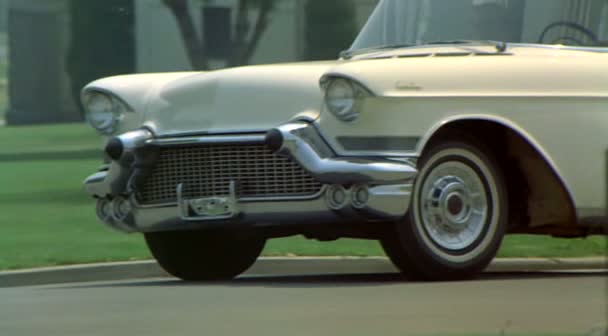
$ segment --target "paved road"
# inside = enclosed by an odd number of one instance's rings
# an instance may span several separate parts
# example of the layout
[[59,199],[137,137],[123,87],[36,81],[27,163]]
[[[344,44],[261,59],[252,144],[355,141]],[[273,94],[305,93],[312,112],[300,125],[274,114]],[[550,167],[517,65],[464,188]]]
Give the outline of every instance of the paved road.
[[[279,277],[248,277],[222,283],[184,283],[167,279],[12,288],[0,289],[0,335],[88,335],[282,335],[379,335],[444,334],[463,335],[478,333],[496,335],[518,333],[579,333],[587,336],[594,327],[605,328],[608,314],[607,297],[607,273],[527,273],[523,274],[487,274],[478,281],[446,283],[421,283],[405,282],[393,274]],[[606,335],[597,331],[592,335]]]

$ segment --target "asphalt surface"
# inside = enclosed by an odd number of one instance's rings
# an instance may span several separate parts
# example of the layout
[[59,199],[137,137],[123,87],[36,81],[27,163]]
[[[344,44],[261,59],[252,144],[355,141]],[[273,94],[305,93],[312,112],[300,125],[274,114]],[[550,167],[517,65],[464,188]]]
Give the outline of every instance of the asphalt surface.
[[492,335],[529,334],[554,334],[606,335],[607,315],[608,272],[537,272],[533,273],[490,273],[475,281],[443,283],[425,283],[407,282],[396,274],[325,275],[307,276],[248,276],[228,282],[212,283],[186,283],[166,278],[95,283],[83,283],[0,289],[0,335],[239,335],[410,335],[414,334],[451,335],[487,334]]
[[[153,260],[146,261],[105,263],[39,268],[0,272],[0,287],[18,287],[42,285],[108,281],[116,281],[168,277],[169,275]],[[244,275],[271,276],[279,274],[285,276],[320,274],[353,274],[398,273],[398,271],[386,257],[261,257]],[[608,272],[608,257],[592,257],[589,258],[495,258],[484,272],[524,272],[590,270]]]

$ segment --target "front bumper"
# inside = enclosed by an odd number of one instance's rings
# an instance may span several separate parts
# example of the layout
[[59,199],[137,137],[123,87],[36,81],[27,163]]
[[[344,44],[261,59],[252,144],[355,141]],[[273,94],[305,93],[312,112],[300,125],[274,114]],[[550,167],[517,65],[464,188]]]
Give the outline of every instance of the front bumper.
[[[336,156],[311,124],[298,122],[284,125],[272,130],[265,135],[210,136],[190,138],[157,139],[147,129],[124,134],[111,141],[106,150],[113,160],[108,166],[86,179],[84,183],[87,192],[98,199],[97,215],[104,223],[118,230],[129,232],[142,232],[180,230],[233,225],[266,226],[335,223],[372,222],[400,218],[407,212],[413,180],[417,172],[412,163],[405,160],[394,160],[379,158],[341,158]],[[176,185],[178,198],[175,203],[149,206],[139,204],[135,196],[137,183],[131,183],[135,178],[141,161],[146,160],[137,157],[138,150],[149,145],[166,146],[227,143],[234,144],[262,142],[280,155],[290,157],[324,186],[319,193],[309,198],[250,199],[240,198],[236,188],[228,195],[220,195],[203,199],[184,199],[181,195],[181,184]]]

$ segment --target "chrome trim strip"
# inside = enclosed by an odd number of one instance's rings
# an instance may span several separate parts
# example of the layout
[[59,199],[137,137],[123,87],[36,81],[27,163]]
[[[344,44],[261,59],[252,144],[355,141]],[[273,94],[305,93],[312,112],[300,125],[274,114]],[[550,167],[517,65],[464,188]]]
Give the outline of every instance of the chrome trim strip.
[[356,151],[347,151],[340,147],[336,149],[336,153],[340,156],[351,157],[382,157],[388,160],[392,160],[399,161],[405,159],[417,160],[420,155],[414,151],[379,151],[375,150],[363,151],[362,150]]
[[343,149],[347,151],[384,152],[414,151],[421,137],[400,136],[338,136],[336,139]]
[[148,145],[161,146],[173,146],[205,144],[259,144],[264,143],[266,137],[262,134],[260,135],[223,135],[211,136],[213,135],[205,136],[190,137],[168,138],[158,138],[149,140],[145,143]]
[[269,132],[269,136],[273,133],[279,132],[282,137],[282,144],[277,153],[281,155],[289,156],[296,160],[301,166],[322,183],[335,184],[369,183],[380,184],[391,184],[410,181],[414,179],[417,173],[416,168],[408,164],[379,158],[339,158],[329,154],[330,149],[316,131],[315,127],[307,123],[293,123],[283,125]]
[[151,131],[147,129],[140,129],[135,131],[125,133],[121,135],[114,137],[119,140],[120,140],[124,147],[125,152],[131,152],[137,148],[141,147],[148,141],[154,137]]
[[320,117],[320,112],[318,111],[305,111],[300,113],[299,113],[292,117],[289,121],[289,123],[296,122],[305,122],[312,123]]
[[130,196],[130,201],[134,208],[141,209],[163,208],[174,207],[178,205],[178,202],[163,203],[153,204],[142,204],[138,201],[136,196],[134,194]]
[[383,55],[366,58],[366,60],[373,60],[392,59],[397,58],[401,59],[406,58],[415,58],[438,57],[457,57],[490,56],[498,56],[496,57],[505,56],[511,56],[515,55],[511,53],[499,52],[484,52],[468,51],[463,52],[452,52],[430,53],[413,54],[397,55],[399,56],[391,55]]
[[412,184],[401,184],[399,185],[387,185],[377,186],[369,188],[369,200],[362,209],[364,211],[381,217],[400,218],[405,215],[409,207],[413,186]]
[[[299,201],[315,200],[321,198],[324,194],[327,188],[327,185],[323,185],[319,192],[310,195],[298,196],[291,196],[257,197],[246,197],[238,198],[238,201],[242,203],[267,202]],[[142,209],[155,208],[173,207],[177,205],[177,200],[176,202],[153,204],[142,204],[138,202],[135,196],[131,197],[131,202],[134,207]]]
[[108,178],[108,171],[100,171],[93,174],[86,178],[83,184],[86,192],[93,196],[100,197],[105,197],[109,192],[108,187],[106,183],[106,179]]
[[86,178],[83,183],[86,191],[92,196],[102,198],[111,195],[120,195],[126,188],[126,186],[131,174],[130,166],[126,167],[119,162],[113,160],[108,170],[99,171]]
[[603,53],[608,53],[608,47],[604,47],[602,46],[598,47],[586,46],[577,46],[555,45],[540,44],[526,43],[508,43],[509,46],[518,47],[540,48],[541,49],[563,50],[584,51]]
[[[385,50],[372,49],[366,52],[355,55],[348,59],[359,60],[364,60],[380,56],[384,54],[388,54],[392,57],[400,57],[400,54],[396,54],[399,50],[408,51],[418,49],[435,49],[439,47],[453,47],[457,48],[478,47],[494,47],[490,45],[482,43],[473,43],[469,44],[443,44],[439,45],[435,44],[423,44],[393,49],[383,49]],[[533,48],[554,50],[577,51],[583,51],[601,53],[608,53],[608,47],[601,46],[597,47],[583,46],[583,47],[559,45],[524,43],[517,43],[507,42],[507,47],[509,52],[512,52],[514,48],[520,47],[523,48]],[[350,52],[354,50],[346,50]]]
[[234,224],[255,226],[260,225],[264,226],[268,225],[315,224],[324,223],[331,225],[339,223],[368,222],[372,223],[379,220],[395,220],[404,216],[409,207],[412,184],[385,185],[369,187],[369,199],[365,205],[354,207],[352,200],[352,188],[347,192],[349,196],[346,206],[339,210],[333,210],[329,208],[324,198],[297,201],[289,200],[270,202],[262,202],[238,203],[239,215],[235,217],[199,218],[190,218],[184,215],[184,208],[176,204],[163,207],[133,207],[131,216],[123,222],[107,221],[103,223],[113,228],[127,232],[143,232],[173,230],[192,228],[201,228]]
[[[364,221],[367,219],[353,211],[336,212],[328,209],[323,199],[295,202],[291,201],[270,203],[266,202],[258,203],[242,203],[238,205],[242,213],[237,217],[224,220],[220,219],[188,221],[181,219],[180,212],[177,206],[162,208],[134,209],[133,214],[134,220],[131,231],[141,232],[175,230],[184,229],[193,226],[199,228],[230,225],[248,225],[253,226],[260,225],[264,226],[269,225],[313,224],[324,223],[330,225],[341,221],[350,222],[358,220]],[[105,223],[120,230],[116,223]]]
[[157,139],[169,139],[173,138],[196,137],[221,136],[233,136],[252,135],[263,134],[268,130],[264,129],[228,129],[224,130],[205,131],[203,132],[199,131],[195,131],[176,133],[157,134],[155,137]]
[[295,201],[312,200],[320,198],[325,192],[328,185],[323,185],[321,189],[317,193],[309,195],[299,196],[291,196],[269,197],[247,197],[239,198],[239,201],[247,203],[254,202],[260,202],[283,201]]
[[409,160],[417,160],[420,155],[415,150],[409,151],[347,151],[343,149],[339,143],[329,141],[330,137],[325,134],[320,124],[320,120],[316,120],[313,124],[317,133],[324,142],[328,144],[332,144],[332,148],[338,156],[368,157],[383,157],[389,160],[395,160],[400,161],[404,159]]

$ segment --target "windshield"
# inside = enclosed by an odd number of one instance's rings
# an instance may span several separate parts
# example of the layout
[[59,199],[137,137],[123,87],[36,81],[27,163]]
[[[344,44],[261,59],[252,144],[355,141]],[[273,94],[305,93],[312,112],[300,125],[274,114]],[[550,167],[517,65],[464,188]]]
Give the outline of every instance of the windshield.
[[394,45],[418,45],[440,41],[463,40],[492,40],[508,42],[525,43],[558,44],[580,46],[606,46],[608,38],[608,0],[386,0],[382,0],[353,44],[350,51]]

